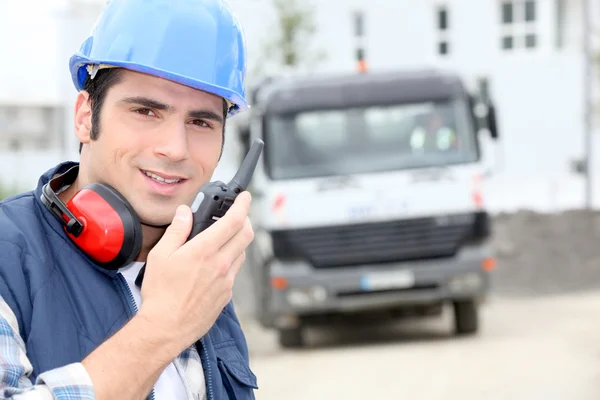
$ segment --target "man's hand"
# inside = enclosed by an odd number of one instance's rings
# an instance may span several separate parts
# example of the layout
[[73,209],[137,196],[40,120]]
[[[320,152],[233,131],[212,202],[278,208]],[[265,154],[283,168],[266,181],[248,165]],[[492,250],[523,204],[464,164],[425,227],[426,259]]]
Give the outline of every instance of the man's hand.
[[245,252],[254,235],[248,216],[251,199],[249,192],[241,192],[225,215],[211,226],[186,243],[192,224],[191,208],[180,205],[176,216],[162,238],[149,254],[142,289],[142,304],[139,311],[123,328],[101,345],[82,361],[92,381],[97,400],[112,399],[144,399],[149,393],[164,369],[184,350],[200,338],[211,328],[219,314],[231,299],[234,280],[245,259]]
[[188,206],[180,206],[174,219],[162,238],[149,253],[141,292],[142,296],[142,305],[138,314],[148,320],[156,329],[164,330],[166,334],[171,333],[182,351],[204,335],[211,327],[222,310],[231,299],[234,281],[245,259],[245,251],[253,239],[254,234],[248,215],[250,207],[251,197],[248,192],[242,192],[225,215],[208,228],[187,242],[192,226],[192,212]]

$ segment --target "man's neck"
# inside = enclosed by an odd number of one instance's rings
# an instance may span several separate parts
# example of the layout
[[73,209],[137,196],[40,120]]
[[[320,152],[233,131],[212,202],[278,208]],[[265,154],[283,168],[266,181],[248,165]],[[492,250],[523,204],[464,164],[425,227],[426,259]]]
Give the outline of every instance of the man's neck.
[[57,195],[60,200],[65,204],[67,204],[70,199],[75,195],[79,189],[80,184],[79,179],[80,178],[76,178],[76,180],[66,189],[61,192]]
[[143,240],[142,247],[135,261],[145,262],[150,251],[153,248],[163,235],[166,229],[160,228],[156,228],[144,225],[142,225],[142,230]]

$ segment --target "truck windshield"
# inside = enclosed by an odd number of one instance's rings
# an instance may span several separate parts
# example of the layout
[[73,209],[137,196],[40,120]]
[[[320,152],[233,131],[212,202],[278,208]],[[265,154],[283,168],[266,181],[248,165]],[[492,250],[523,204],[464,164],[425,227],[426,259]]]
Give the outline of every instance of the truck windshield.
[[366,107],[346,109],[319,110],[266,117],[264,122],[266,167],[271,179],[289,179],[388,171],[411,168],[432,167],[472,162],[478,159],[478,151],[474,129],[467,102],[462,99],[452,99],[443,101]]

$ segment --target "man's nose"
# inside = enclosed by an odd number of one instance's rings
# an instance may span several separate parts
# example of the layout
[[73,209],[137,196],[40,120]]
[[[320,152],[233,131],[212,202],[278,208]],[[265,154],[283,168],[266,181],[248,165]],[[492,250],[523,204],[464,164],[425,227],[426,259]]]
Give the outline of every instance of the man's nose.
[[184,160],[188,157],[188,139],[186,130],[184,124],[174,124],[169,127],[162,133],[154,150],[157,155],[168,159],[173,162]]

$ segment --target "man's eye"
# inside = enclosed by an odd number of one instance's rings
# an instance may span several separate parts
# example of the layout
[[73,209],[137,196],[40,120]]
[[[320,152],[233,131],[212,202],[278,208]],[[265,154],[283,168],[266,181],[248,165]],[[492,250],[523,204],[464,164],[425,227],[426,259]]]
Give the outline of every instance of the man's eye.
[[149,116],[153,116],[155,115],[153,111],[147,108],[143,108],[139,109],[136,109],[135,112],[138,113],[142,115]]
[[205,127],[210,128],[211,126],[204,120],[194,120],[193,123],[194,124],[201,127]]

